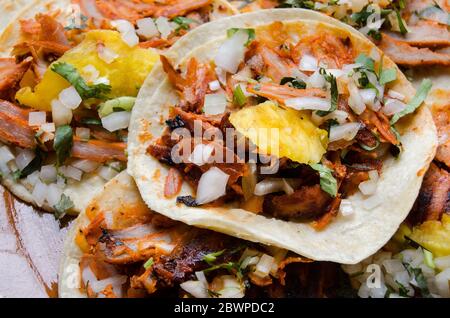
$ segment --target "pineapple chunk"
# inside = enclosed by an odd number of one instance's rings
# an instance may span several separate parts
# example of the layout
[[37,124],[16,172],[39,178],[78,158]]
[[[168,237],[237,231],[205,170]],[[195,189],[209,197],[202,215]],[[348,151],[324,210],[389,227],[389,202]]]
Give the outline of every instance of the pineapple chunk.
[[[63,56],[54,63],[65,62],[74,66],[77,70],[85,79],[88,84],[91,84],[88,79],[92,76],[83,69],[88,66],[93,66],[99,73],[99,77],[104,77],[108,79],[112,89],[108,97],[113,98],[124,96],[136,96],[146,77],[158,59],[158,55],[155,51],[138,47],[129,47],[121,38],[120,34],[116,31],[104,30],[95,30],[87,33],[85,38],[80,44],[64,54]],[[22,104],[35,109],[47,111],[51,111],[51,101],[57,98],[62,90],[70,86],[70,83],[53,71],[49,67],[45,73],[41,82],[33,89],[29,87],[25,87],[18,91],[15,98]],[[97,47],[100,42],[107,48],[115,52],[119,56],[109,64],[100,58],[98,54]]]
[[310,164],[318,163],[326,152],[328,141],[328,135],[327,131],[320,129],[312,123],[310,114],[305,111],[299,111],[291,109],[284,109],[279,107],[272,102],[266,102],[255,106],[247,107],[231,114],[230,121],[236,130],[251,140],[258,148],[259,152],[272,155],[280,158],[285,157],[299,163]]
[[444,213],[442,217],[441,221],[427,221],[417,227],[414,228],[410,237],[415,241],[423,246],[434,254],[434,256],[438,257],[450,255],[450,215]]

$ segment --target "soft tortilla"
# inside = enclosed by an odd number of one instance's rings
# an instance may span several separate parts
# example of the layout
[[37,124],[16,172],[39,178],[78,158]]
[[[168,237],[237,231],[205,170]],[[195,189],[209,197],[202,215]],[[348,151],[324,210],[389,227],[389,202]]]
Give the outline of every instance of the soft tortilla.
[[[163,194],[164,184],[168,169],[147,153],[147,148],[161,133],[165,126],[162,119],[167,118],[170,105],[175,105],[179,98],[158,64],[147,79],[140,93],[132,115],[128,147],[129,159],[128,172],[134,177],[143,198],[151,209],[173,219],[198,227],[206,228],[244,239],[288,249],[306,257],[320,261],[331,261],[346,264],[355,264],[376,252],[390,239],[409,212],[418,194],[424,174],[435,154],[437,142],[436,131],[429,109],[423,107],[403,125],[405,132],[402,137],[404,151],[399,159],[388,159],[384,164],[383,172],[379,181],[377,195],[381,203],[373,209],[365,208],[365,198],[359,193],[350,198],[356,211],[352,217],[337,217],[325,230],[318,232],[307,224],[289,222],[253,214],[241,209],[221,207],[217,208],[191,208],[177,204],[175,199],[166,199]],[[276,21],[287,23],[296,23],[300,20],[314,30],[318,27],[324,27],[349,34],[355,45],[367,54],[376,46],[352,28],[317,12],[299,9],[276,9],[242,15],[228,18],[200,27],[183,38],[166,54],[175,65],[182,65],[191,55],[201,60],[209,60],[213,58],[216,50],[226,38],[225,31],[232,27],[254,27]],[[414,94],[414,89],[404,76],[400,76],[393,88],[411,98]],[[184,184],[180,195],[194,195],[192,188]],[[384,62],[385,67],[396,67],[392,61],[385,57]],[[197,46],[188,56],[184,54]]]
[[[59,297],[64,298],[87,297],[80,290],[81,275],[79,263],[83,253],[77,245],[75,241],[76,236],[80,228],[86,227],[90,222],[84,210],[71,226],[65,240],[63,252],[61,259],[58,285]],[[145,206],[141,198],[133,180],[126,172],[122,172],[104,186],[103,190],[89,203],[89,206],[97,206],[99,211],[120,212],[120,209],[125,206]]]
[[[20,39],[20,26],[18,22],[19,19],[26,19],[33,18],[38,12],[47,12],[57,10],[61,10],[61,14],[57,17],[62,23],[67,16],[64,13],[63,9],[66,9],[70,4],[70,0],[40,0],[26,1],[20,1],[24,6],[20,12],[13,19],[0,36],[0,57],[9,57],[12,48]],[[100,192],[106,181],[97,175],[93,174],[85,174],[80,182],[68,185],[63,193],[70,197],[74,204],[74,208],[69,213],[79,213],[84,209],[93,196]],[[31,203],[36,206],[35,200],[31,194],[33,189],[31,185],[27,183],[25,179],[18,182],[11,177],[1,178],[2,184],[8,188],[13,194],[22,200]],[[45,204],[40,208],[53,213],[54,208]]]
[[[44,12],[59,12],[57,18],[61,23],[65,24],[69,21],[71,10],[70,8],[71,0],[22,0],[14,6],[8,6],[1,3],[0,8],[10,9],[18,13],[9,21],[9,25],[3,31],[0,36],[0,57],[9,57],[13,46],[19,42],[21,37],[20,32],[20,25],[17,20],[34,18],[37,13]],[[68,213],[77,214],[83,211],[92,198],[101,191],[106,181],[94,173],[89,174],[84,174],[82,180],[74,184],[68,185],[63,193],[72,199],[74,206]],[[1,178],[2,184],[8,188],[13,194],[22,200],[37,206],[32,195],[33,187],[24,180],[17,182],[11,177]],[[232,15],[239,12],[225,0],[215,0],[213,4],[213,10],[220,8],[225,11],[221,14],[217,13],[214,18],[221,18],[223,13]],[[45,204],[40,208],[53,213],[54,208]]]

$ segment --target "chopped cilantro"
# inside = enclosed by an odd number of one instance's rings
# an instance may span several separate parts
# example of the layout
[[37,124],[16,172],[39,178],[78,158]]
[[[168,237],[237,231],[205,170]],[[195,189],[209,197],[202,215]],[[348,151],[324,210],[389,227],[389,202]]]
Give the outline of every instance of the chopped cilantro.
[[207,254],[203,256],[202,260],[206,262],[210,265],[214,265],[211,263],[214,263],[217,259],[217,257],[221,256],[225,251],[225,249],[214,253]]
[[154,261],[153,257],[152,256],[151,258],[146,261],[143,266],[146,269],[144,270],[148,270],[152,265],[153,267]]
[[237,85],[234,90],[233,93],[233,103],[242,107],[243,106],[246,104],[247,100],[247,99],[240,85]]
[[227,37],[231,37],[236,33],[239,31],[245,31],[248,35],[248,40],[245,44],[245,46],[247,46],[256,38],[256,34],[255,29],[247,28],[232,28],[227,30]]
[[405,116],[414,112],[423,103],[432,87],[432,83],[430,79],[427,79],[423,80],[416,94],[413,98],[408,104],[406,108],[402,111],[394,115],[391,120],[391,125],[393,125],[401,118]]
[[56,219],[60,219],[64,217],[68,210],[72,209],[74,207],[74,203],[72,201],[69,196],[67,196],[64,194],[63,193],[60,199],[60,200],[54,207],[55,210],[54,215]]
[[63,165],[64,161],[70,156],[70,152],[73,144],[73,130],[68,124],[63,126],[59,126],[56,130],[54,142],[53,147],[56,153],[57,161],[57,166]]
[[91,98],[104,99],[106,98],[106,94],[110,93],[111,89],[111,85],[102,84],[98,84],[89,86],[74,66],[68,63],[64,62],[59,62],[52,65],[51,70],[58,74],[68,81],[69,83],[73,85],[83,100]]
[[318,172],[319,172],[320,180],[320,185],[323,191],[327,192],[329,194],[333,197],[337,197],[337,181],[332,174],[333,170],[321,164],[311,164],[310,167]]

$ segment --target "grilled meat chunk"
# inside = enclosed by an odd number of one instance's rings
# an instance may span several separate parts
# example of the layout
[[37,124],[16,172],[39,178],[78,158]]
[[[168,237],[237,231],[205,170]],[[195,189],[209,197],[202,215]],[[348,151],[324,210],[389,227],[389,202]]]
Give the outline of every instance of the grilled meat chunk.
[[450,173],[445,170],[440,168],[434,163],[432,163],[429,170],[426,174],[422,185],[421,190],[410,215],[410,221],[414,224],[432,220],[440,220],[443,213],[450,213]]
[[305,186],[300,188],[290,195],[287,194],[283,195],[267,195],[264,202],[264,212],[279,218],[309,218],[319,216],[318,214],[325,212],[327,206],[331,202],[331,197],[321,189],[320,185],[317,184],[312,186]]

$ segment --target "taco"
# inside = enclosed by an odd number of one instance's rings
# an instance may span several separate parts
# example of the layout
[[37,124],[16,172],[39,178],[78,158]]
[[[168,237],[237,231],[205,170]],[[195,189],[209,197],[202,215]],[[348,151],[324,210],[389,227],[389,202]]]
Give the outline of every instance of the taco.
[[356,28],[373,41],[397,64],[412,67],[418,67],[427,65],[439,65],[450,66],[450,55],[448,49],[450,45],[450,34],[448,30],[448,15],[450,11],[450,7],[447,1],[419,0],[397,1],[398,0],[378,1],[363,0],[359,1],[325,1],[281,0],[257,0],[253,1],[231,1],[241,12],[248,12],[273,8],[303,8],[318,11],[335,18]]
[[313,263],[309,260],[282,249],[267,247],[214,232],[195,228],[171,220],[148,209],[142,200],[133,179],[123,171],[107,184],[102,192],[93,199],[87,208],[76,220],[66,239],[59,275],[59,296],[64,298],[73,297],[190,297],[203,298],[226,297],[336,297],[338,278],[342,273],[337,264],[327,263]]
[[347,264],[356,263],[379,250],[395,232],[414,204],[424,175],[435,153],[437,144],[436,129],[429,110],[421,105],[430,89],[430,82],[425,80],[416,92],[395,64],[369,41],[349,26],[315,12],[298,9],[276,9],[230,17],[198,28],[176,44],[195,41],[204,44],[187,55],[178,55],[170,51],[160,61],[144,84],[132,114],[128,147],[129,161],[128,171],[134,178],[144,200],[151,209],[170,218],[187,224],[210,229],[240,238],[290,250],[308,258]]
[[0,167],[2,183],[20,198],[48,211],[55,211],[59,218],[67,212],[80,212],[105,183],[126,168],[126,150],[127,129],[131,110],[140,87],[158,58],[157,52],[170,46],[190,30],[205,22],[236,13],[226,1],[156,1],[45,1],[34,0],[27,3],[0,36],[1,47],[0,118]]

